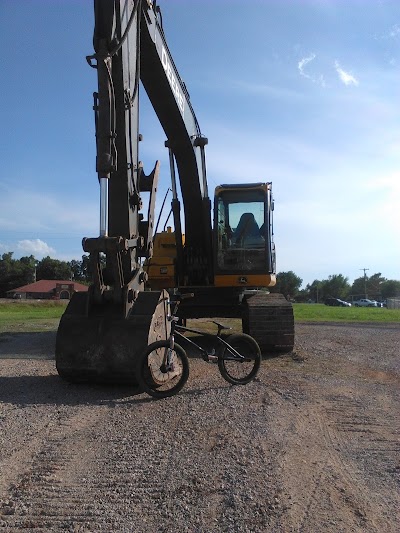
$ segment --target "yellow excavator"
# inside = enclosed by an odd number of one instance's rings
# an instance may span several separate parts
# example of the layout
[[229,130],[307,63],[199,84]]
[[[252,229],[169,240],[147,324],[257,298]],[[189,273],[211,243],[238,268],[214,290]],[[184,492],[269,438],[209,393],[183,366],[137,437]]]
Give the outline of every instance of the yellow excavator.
[[[154,0],[94,0],[94,53],[87,57],[87,63],[97,71],[98,89],[94,96],[97,153],[96,166],[100,189],[100,236],[83,239],[83,250],[89,254],[92,282],[88,292],[74,294],[60,322],[56,343],[56,365],[60,376],[70,381],[95,381],[121,383],[137,383],[137,360],[149,342],[167,338],[169,331],[167,316],[169,296],[175,292],[193,293],[195,297],[182,301],[179,318],[225,317],[242,319],[243,331],[255,337],[263,351],[291,350],[294,342],[293,308],[281,294],[269,294],[268,287],[275,285],[275,248],[273,240],[273,210],[272,183],[266,182],[221,185],[215,190],[213,210],[208,192],[205,150],[208,140],[202,134],[187,91],[166,44],[160,8]],[[150,174],[146,175],[139,160],[139,88],[140,80],[165,133],[170,165],[172,198],[171,205],[174,227],[155,235],[154,213],[159,173],[158,161]],[[143,192],[148,193],[147,219],[143,213]]]

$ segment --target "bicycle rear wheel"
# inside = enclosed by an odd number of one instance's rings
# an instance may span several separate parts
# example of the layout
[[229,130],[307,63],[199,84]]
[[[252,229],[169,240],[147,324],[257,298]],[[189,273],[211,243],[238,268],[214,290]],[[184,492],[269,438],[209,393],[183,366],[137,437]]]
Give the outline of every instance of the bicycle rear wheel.
[[169,339],[151,343],[146,349],[140,361],[139,373],[142,389],[151,396],[159,399],[169,397],[178,393],[184,386],[189,376],[189,362],[185,350],[179,345],[175,343],[174,348],[169,355],[170,346]]
[[221,344],[218,354],[218,365],[220,373],[225,380],[232,384],[247,384],[256,377],[261,363],[261,352],[258,344],[251,336],[244,334],[232,334],[225,339],[227,343],[239,353],[240,357],[233,352],[228,346]]

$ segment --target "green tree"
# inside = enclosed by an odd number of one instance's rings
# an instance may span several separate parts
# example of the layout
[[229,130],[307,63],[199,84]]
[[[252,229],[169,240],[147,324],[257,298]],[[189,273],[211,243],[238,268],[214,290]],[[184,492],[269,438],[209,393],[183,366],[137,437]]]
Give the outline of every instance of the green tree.
[[292,270],[287,272],[281,272],[277,274],[277,282],[275,286],[271,290],[271,292],[277,292],[282,294],[288,299],[294,298],[297,294],[303,281],[300,277],[298,277]]
[[367,286],[368,288],[368,292],[372,294],[380,294],[381,292],[381,286],[386,280],[385,276],[384,278],[381,273],[376,273],[368,278]]
[[33,282],[34,278],[36,260],[33,255],[23,257],[20,259],[13,259],[13,252],[9,252],[2,255],[0,261],[0,296],[5,297],[7,291],[14,289]]
[[385,280],[381,285],[381,294],[383,299],[389,298],[392,297],[399,297],[400,295],[400,281],[396,280]]
[[71,279],[71,270],[69,262],[62,261],[55,259],[51,259],[48,255],[38,263],[37,268],[37,280],[47,279],[48,280],[67,280]]
[[69,263],[72,275],[72,279],[75,281],[84,282],[90,282],[89,261],[89,255],[83,255],[81,261],[77,260],[73,260]]
[[10,285],[11,277],[13,269],[13,260],[12,258],[13,252],[3,253],[0,260],[0,295],[5,298],[6,294],[6,291],[11,289]]
[[327,280],[323,280],[322,284],[323,298],[331,297],[345,299],[349,296],[351,287],[348,281],[348,278],[340,274],[335,274],[329,276]]
[[311,284],[307,284],[306,289],[307,294],[307,298],[317,303],[323,299],[323,282],[319,280],[314,280]]
[[351,290],[352,295],[357,296],[362,296],[364,297],[366,292],[367,292],[366,284],[367,276],[364,280],[364,277],[359,277],[354,280],[352,285]]
[[367,276],[362,276],[354,280],[351,288],[351,292],[354,296],[373,297],[375,298],[381,296],[381,286],[386,280],[381,273],[376,273],[369,277]]
[[32,283],[36,281],[36,267],[37,261],[33,255],[28,256],[24,256],[19,259],[24,275],[24,283],[22,284],[27,284]]

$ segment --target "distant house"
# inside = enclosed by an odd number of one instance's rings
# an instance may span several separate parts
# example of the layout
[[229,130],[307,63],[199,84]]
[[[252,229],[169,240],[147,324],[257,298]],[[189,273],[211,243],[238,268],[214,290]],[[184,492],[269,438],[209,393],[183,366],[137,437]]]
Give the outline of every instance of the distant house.
[[83,292],[88,290],[88,286],[86,285],[68,280],[67,281],[61,280],[41,280],[31,284],[29,284],[6,292],[8,298],[29,299],[51,299],[55,300],[66,299],[70,299],[73,293],[79,291]]

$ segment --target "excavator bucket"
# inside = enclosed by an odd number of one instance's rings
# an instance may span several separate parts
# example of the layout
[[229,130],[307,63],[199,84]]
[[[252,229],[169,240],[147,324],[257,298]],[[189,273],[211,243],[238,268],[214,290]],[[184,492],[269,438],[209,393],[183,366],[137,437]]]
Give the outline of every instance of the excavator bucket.
[[164,291],[141,292],[126,318],[120,318],[113,308],[107,313],[102,306],[101,314],[97,314],[94,306],[88,314],[90,293],[75,293],[61,319],[56,340],[56,365],[58,373],[63,379],[73,382],[93,382],[127,384],[134,386],[138,385],[138,360],[148,344],[168,337],[170,326],[167,320],[168,294]]

